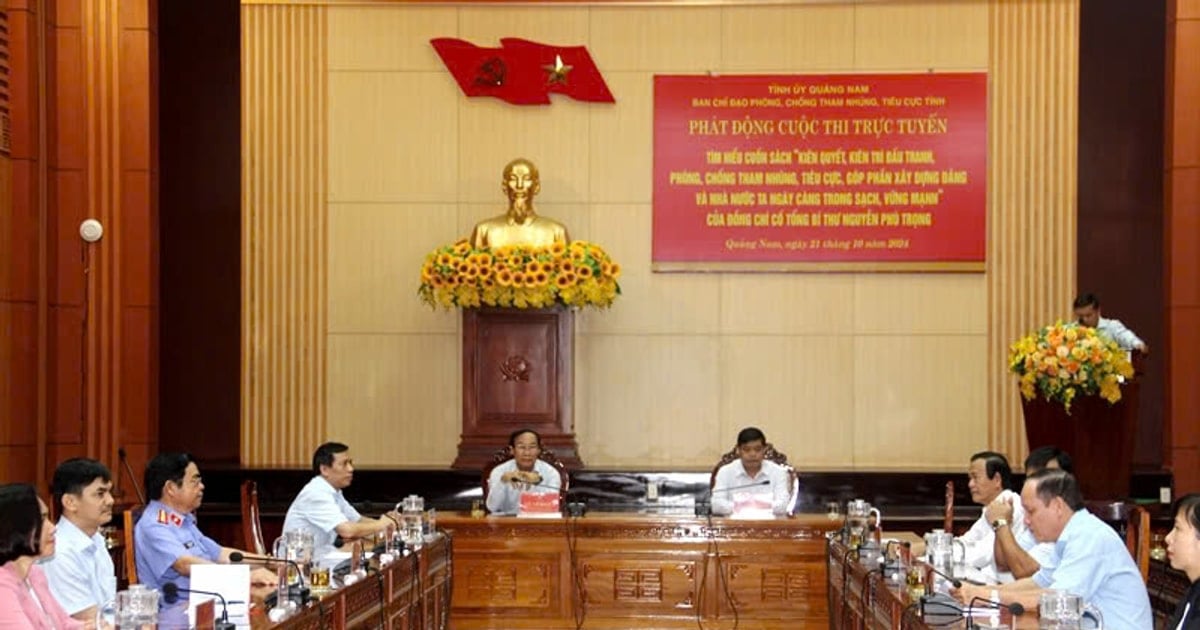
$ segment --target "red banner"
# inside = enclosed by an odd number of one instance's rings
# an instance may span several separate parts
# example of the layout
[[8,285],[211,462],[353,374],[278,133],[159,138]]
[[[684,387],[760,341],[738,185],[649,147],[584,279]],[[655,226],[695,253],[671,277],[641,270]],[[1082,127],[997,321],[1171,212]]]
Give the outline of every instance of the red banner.
[[983,270],[986,251],[987,75],[983,73],[920,74],[655,76],[653,232],[653,263],[656,270],[752,269]]

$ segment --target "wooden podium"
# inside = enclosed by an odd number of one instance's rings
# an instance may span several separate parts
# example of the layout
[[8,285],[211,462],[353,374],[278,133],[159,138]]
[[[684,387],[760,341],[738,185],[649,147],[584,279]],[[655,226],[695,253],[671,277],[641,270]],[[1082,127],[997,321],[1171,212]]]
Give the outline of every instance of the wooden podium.
[[1071,414],[1067,414],[1061,403],[1047,401],[1039,397],[1031,401],[1022,399],[1025,426],[1030,449],[1050,445],[1056,446],[1066,451],[1071,457],[1085,500],[1123,500],[1129,496],[1138,404],[1139,384],[1136,376],[1121,387],[1122,398],[1113,405],[1098,396],[1077,397],[1071,404]]
[[510,432],[522,428],[533,429],[541,435],[543,446],[553,451],[568,468],[582,468],[574,435],[573,414],[573,355],[574,311],[564,307],[545,309],[486,308],[463,310],[462,344],[463,358],[463,420],[458,452],[452,468],[481,470],[491,462],[494,451],[507,446]]

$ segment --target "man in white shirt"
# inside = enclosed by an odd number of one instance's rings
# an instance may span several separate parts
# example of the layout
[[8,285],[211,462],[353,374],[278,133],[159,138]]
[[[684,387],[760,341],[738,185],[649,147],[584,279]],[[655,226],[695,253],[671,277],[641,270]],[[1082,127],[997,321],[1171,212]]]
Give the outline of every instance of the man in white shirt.
[[283,531],[304,530],[312,532],[314,543],[314,562],[319,563],[334,550],[334,540],[339,537],[345,540],[362,538],[384,531],[389,527],[399,527],[400,517],[394,510],[378,518],[363,517],[344,497],[342,491],[352,483],[354,471],[353,461],[345,444],[329,442],[317,447],[312,459],[312,467],[315,475],[296,497],[286,513]]
[[99,532],[100,527],[111,521],[113,503],[111,474],[105,465],[95,459],[73,458],[60,463],[53,474],[52,495],[61,512],[57,525],[55,554],[43,564],[52,594],[69,615],[82,621],[94,621],[97,609],[115,597],[116,583],[114,566],[103,536]]
[[512,458],[494,467],[489,474],[488,488],[485,500],[489,512],[498,515],[515,515],[521,511],[521,496],[527,493],[544,495],[561,492],[562,477],[552,465],[540,458],[543,450],[540,434],[535,431],[523,428],[513,431],[510,435],[509,442]]
[[1137,350],[1143,353],[1149,353],[1148,346],[1119,320],[1102,318],[1099,298],[1095,294],[1085,293],[1076,298],[1073,304],[1074,314],[1079,324],[1094,328],[1101,334],[1117,343],[1121,348],[1127,351]]
[[1120,536],[1108,525],[1087,511],[1075,477],[1063,470],[1045,469],[1027,477],[1021,496],[1027,525],[1038,541],[1055,543],[1059,564],[1053,571],[1042,569],[1032,576],[994,588],[965,584],[955,593],[960,600],[968,603],[978,597],[991,599],[997,596],[1002,604],[1020,603],[1028,610],[1036,609],[1042,594],[1048,591],[1063,591],[1079,596],[1099,609],[1106,627],[1135,630],[1154,628],[1147,589],[1138,569]]
[[740,512],[744,509],[764,512],[768,510],[775,515],[786,515],[789,508],[791,489],[791,482],[788,470],[775,462],[765,459],[766,439],[762,431],[754,427],[748,427],[739,432],[737,439],[737,450],[739,458],[722,467],[718,471],[713,485],[711,506],[713,515],[728,515]]
[[[985,518],[992,526],[995,533],[994,551],[998,570],[1010,572],[1015,579],[1030,577],[1042,569],[1052,571],[1057,565],[1058,560],[1054,544],[1049,542],[1038,542],[1030,531],[1016,514],[1021,503],[998,498],[985,508]],[[1068,453],[1053,446],[1043,446],[1031,451],[1024,464],[1025,473],[1027,477],[1045,469],[1058,469],[1073,472],[1072,461]]]
[[[965,562],[971,575],[965,576],[992,584],[1011,582],[1014,578],[1011,573],[998,567],[994,550],[996,531],[999,527],[1008,527],[1017,538],[1025,536],[1024,514],[1021,510],[1020,496],[1011,490],[1011,468],[1006,458],[1000,453],[985,451],[971,456],[968,472],[968,487],[974,502],[983,506],[980,517],[964,535],[959,538],[963,543],[965,550]],[[994,523],[987,518],[987,507],[997,502],[1013,506],[1013,514],[1010,521]]]

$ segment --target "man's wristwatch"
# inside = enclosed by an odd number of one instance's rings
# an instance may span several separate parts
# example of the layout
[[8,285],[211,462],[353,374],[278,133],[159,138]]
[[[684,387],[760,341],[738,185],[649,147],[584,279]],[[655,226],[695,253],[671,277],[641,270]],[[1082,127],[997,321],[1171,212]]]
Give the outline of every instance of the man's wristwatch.
[[1008,526],[1009,524],[1008,520],[1003,518],[999,518],[992,522],[991,525],[994,531],[998,530],[1002,527]]

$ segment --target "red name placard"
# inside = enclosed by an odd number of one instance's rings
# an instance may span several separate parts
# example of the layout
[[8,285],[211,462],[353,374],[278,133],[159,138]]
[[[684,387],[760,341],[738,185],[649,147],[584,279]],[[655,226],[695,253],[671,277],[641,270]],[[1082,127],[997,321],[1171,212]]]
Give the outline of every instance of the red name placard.
[[653,261],[655,270],[983,270],[986,246],[987,75],[983,73],[921,74],[655,76],[653,238]]

